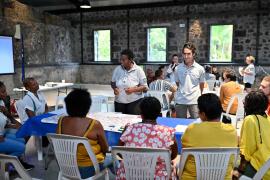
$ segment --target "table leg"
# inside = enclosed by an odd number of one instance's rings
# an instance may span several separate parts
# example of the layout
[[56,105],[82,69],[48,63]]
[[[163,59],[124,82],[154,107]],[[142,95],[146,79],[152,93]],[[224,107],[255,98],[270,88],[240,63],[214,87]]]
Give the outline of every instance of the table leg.
[[38,159],[40,161],[44,160],[43,159],[43,155],[42,142],[42,136],[34,136],[35,144],[37,149]]

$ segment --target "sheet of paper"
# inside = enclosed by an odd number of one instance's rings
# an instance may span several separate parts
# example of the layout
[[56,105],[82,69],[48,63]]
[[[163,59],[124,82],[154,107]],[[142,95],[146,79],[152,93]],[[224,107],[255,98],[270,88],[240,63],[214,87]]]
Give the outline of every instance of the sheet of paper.
[[185,132],[185,131],[188,126],[184,125],[178,125],[175,127],[177,133],[178,132]]
[[64,113],[60,114],[59,114],[45,118],[44,118],[40,121],[43,123],[58,124],[58,121],[61,116],[66,116],[66,114]]

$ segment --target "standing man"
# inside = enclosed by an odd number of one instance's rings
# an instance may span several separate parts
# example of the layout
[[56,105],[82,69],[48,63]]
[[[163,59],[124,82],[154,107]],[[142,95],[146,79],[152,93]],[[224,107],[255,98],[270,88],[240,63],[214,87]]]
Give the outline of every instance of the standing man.
[[259,89],[263,91],[263,92],[268,98],[268,107],[266,111],[267,115],[270,116],[270,75],[266,76],[265,76],[262,81],[260,85],[260,88]]
[[125,114],[133,114],[138,115],[140,114],[139,105],[143,97],[143,92],[146,92],[148,89],[146,76],[144,72],[141,67],[137,66],[136,63],[132,60],[134,59],[134,55],[132,51],[128,49],[121,51],[121,60],[120,58],[121,65],[117,66],[114,71],[112,77],[111,86],[114,91],[115,97],[115,111],[117,112],[121,112]]
[[177,70],[175,74],[175,80],[178,87],[178,89],[176,97],[176,117],[181,118],[187,118],[187,110],[188,110],[191,118],[193,119],[198,118],[198,109],[197,100],[198,98],[202,93],[204,87],[205,79],[205,72],[203,67],[197,63],[195,61],[196,48],[195,47],[192,43],[187,43],[183,46],[182,51],[182,53],[184,60],[183,62],[179,64]]

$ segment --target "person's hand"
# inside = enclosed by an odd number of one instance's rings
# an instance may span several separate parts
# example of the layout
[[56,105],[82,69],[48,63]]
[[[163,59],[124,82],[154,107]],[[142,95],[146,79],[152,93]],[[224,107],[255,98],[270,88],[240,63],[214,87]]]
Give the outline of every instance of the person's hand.
[[4,113],[2,114],[7,114],[8,113],[8,109],[6,107],[2,106],[0,106],[0,112]]
[[119,95],[120,91],[119,88],[115,88],[114,90],[114,94],[117,95]]
[[125,91],[127,95],[129,95],[133,93],[133,91],[134,93],[133,88],[126,88]]

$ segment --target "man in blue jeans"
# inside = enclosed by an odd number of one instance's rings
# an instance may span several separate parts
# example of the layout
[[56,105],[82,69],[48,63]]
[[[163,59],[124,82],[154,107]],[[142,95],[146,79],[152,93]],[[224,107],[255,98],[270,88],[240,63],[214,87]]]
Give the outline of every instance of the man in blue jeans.
[[[6,106],[5,100],[7,99],[7,95],[6,88],[3,82],[0,81],[0,153],[19,157],[24,153],[25,149],[25,140],[22,138],[17,138],[16,135],[16,129],[20,127],[20,123],[15,120],[11,115],[7,107]],[[25,169],[29,170],[33,168],[35,166],[26,163],[19,158],[21,162]]]

